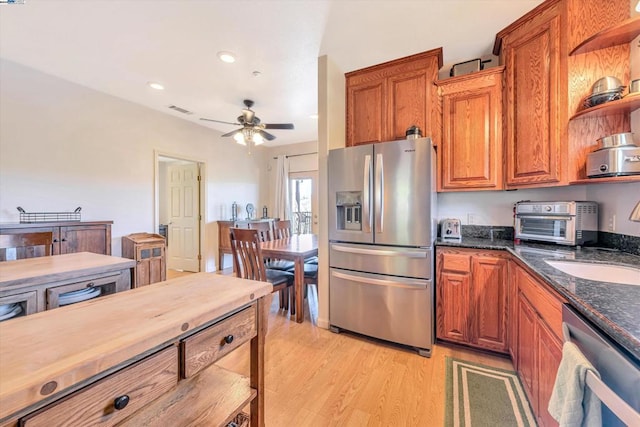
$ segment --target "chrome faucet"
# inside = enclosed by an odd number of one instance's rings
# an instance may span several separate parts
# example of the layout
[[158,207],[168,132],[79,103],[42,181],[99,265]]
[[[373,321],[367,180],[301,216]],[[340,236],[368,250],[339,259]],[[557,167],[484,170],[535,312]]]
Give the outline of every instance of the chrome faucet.
[[632,211],[629,217],[629,220],[632,221],[636,222],[640,222],[640,201],[638,201],[638,202]]

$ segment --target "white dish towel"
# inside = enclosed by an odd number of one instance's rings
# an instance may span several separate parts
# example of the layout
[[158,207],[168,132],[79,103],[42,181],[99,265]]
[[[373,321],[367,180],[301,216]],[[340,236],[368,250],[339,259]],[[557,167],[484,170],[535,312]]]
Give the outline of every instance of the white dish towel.
[[559,423],[561,427],[602,427],[601,410],[601,402],[586,384],[587,371],[592,371],[599,379],[599,373],[580,351],[576,345],[570,342],[565,342],[563,346],[563,356],[557,374],[556,379],[548,407],[549,412]]

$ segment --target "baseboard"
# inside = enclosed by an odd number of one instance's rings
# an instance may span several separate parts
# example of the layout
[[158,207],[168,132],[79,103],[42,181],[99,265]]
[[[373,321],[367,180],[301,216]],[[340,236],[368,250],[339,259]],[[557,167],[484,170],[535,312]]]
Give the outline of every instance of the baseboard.
[[328,319],[318,317],[317,322],[317,326],[324,329],[329,329],[329,327],[330,323],[329,323]]

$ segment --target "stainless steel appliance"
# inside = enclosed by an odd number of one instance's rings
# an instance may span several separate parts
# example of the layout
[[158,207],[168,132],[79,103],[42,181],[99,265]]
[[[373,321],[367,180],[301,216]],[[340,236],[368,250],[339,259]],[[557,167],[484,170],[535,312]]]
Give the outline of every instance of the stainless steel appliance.
[[411,139],[330,150],[328,158],[329,187],[330,291],[330,325],[335,332],[343,329],[416,348],[421,355],[429,356],[434,338],[433,244],[436,234],[435,152],[430,138],[411,138]]
[[604,148],[587,154],[587,177],[619,176],[640,174],[640,147],[632,145],[626,145],[608,148]]
[[448,218],[441,221],[440,236],[443,241],[449,241],[460,242],[462,238],[461,235],[461,221],[458,219],[452,218]]
[[600,377],[587,373],[586,384],[602,402],[602,425],[607,427],[628,426],[640,426],[640,361],[631,358],[621,350],[594,326],[568,305],[564,305],[562,314],[564,340],[573,342],[590,362],[599,373]]
[[573,246],[597,242],[598,226],[598,205],[594,202],[574,201],[540,202],[523,201],[516,203],[515,222],[515,239],[541,241]]

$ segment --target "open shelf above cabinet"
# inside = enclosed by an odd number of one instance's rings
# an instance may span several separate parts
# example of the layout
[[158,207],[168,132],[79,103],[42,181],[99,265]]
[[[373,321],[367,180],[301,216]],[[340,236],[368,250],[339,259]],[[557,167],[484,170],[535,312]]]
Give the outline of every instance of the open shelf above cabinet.
[[636,37],[640,34],[640,17],[633,17],[605,30],[599,32],[588,38],[575,47],[570,53],[570,55],[575,55],[592,51],[606,48],[631,42]]
[[628,94],[623,99],[608,102],[589,108],[580,111],[573,115],[570,119],[571,120],[582,118],[593,118],[616,114],[627,114],[639,108],[640,108],[640,91],[639,93]]

